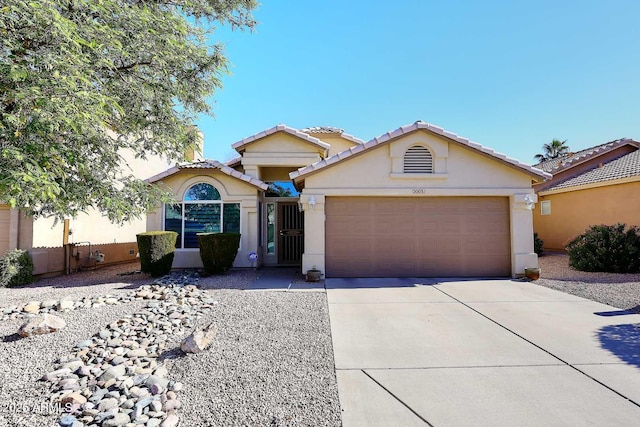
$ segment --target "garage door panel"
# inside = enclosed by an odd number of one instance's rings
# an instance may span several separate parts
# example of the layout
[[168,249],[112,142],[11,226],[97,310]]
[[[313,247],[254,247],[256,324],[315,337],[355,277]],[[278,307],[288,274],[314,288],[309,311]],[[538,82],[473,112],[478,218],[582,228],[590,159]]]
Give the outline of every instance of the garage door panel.
[[327,197],[326,202],[326,268],[328,277],[376,277],[395,276],[399,277],[496,276],[510,276],[509,202],[507,197],[426,197],[406,198],[356,197]]

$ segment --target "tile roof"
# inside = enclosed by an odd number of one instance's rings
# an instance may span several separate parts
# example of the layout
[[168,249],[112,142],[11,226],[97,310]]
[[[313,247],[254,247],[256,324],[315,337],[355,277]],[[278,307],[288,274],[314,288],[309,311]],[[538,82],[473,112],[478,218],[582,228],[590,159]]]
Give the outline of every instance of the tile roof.
[[264,190],[268,189],[268,184],[267,184],[260,180],[241,173],[227,166],[216,160],[200,160],[202,161],[180,163],[173,167],[161,173],[147,179],[146,181],[150,183],[156,182],[162,179],[172,175],[184,169],[216,169],[225,174]]
[[526,164],[502,154],[480,144],[459,136],[440,127],[421,121],[417,121],[410,125],[406,125],[375,138],[325,159],[319,161],[290,173],[290,178],[296,180],[314,172],[342,161],[352,156],[370,149],[412,132],[422,129],[449,139],[462,145],[471,148],[488,155],[517,168],[529,174],[545,179],[549,179],[553,176],[549,173]]
[[345,130],[334,127],[326,126],[316,126],[312,127],[308,127],[300,130],[302,132],[310,134],[315,134],[313,133],[322,134],[334,134],[332,133],[342,134]]
[[640,176],[640,150],[636,150],[610,162],[604,164],[600,167],[594,168],[577,176],[545,189],[544,191],[548,191],[602,182],[635,176]]
[[237,166],[241,164],[242,158],[241,156],[234,158],[225,162],[225,165],[233,168],[233,167]]
[[308,134],[283,124],[279,124],[267,130],[255,134],[233,144],[232,148],[239,152],[243,152],[246,146],[258,140],[278,132],[284,132],[293,136],[297,137],[327,151],[330,147],[330,144],[324,142]]
[[547,172],[552,172],[556,173],[561,170],[566,169],[592,157],[606,152],[619,146],[631,143],[637,144],[637,142],[627,138],[623,138],[588,148],[553,159],[547,160],[534,165],[534,167],[541,169]]
[[364,141],[350,134],[344,132],[344,130],[339,128],[327,126],[318,126],[314,127],[310,127],[302,129],[300,131],[311,135],[316,134],[338,134],[343,138],[357,144],[364,144]]

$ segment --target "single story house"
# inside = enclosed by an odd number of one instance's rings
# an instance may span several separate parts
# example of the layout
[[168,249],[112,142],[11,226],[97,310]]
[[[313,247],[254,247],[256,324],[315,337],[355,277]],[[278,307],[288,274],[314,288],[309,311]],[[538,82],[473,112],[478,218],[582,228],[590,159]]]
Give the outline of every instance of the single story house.
[[[426,277],[515,276],[523,274],[526,267],[538,267],[537,257],[533,249],[533,221],[531,209],[535,201],[532,183],[551,179],[550,174],[431,124],[418,121],[365,142],[336,128],[316,127],[299,130],[280,124],[231,145],[240,156],[226,164],[211,160],[179,164],[147,180],[172,190],[176,201],[148,213],[148,230],[173,230],[179,234],[174,262],[174,268],[201,266],[196,237],[197,232],[238,232],[242,234],[240,248],[234,264],[237,268],[258,265],[299,265],[303,272],[315,267],[328,277]],[[257,253],[257,262],[250,260]]]
[[593,225],[623,223],[640,226],[640,143],[631,139],[619,139],[540,163],[533,166],[553,174],[553,178],[545,182],[535,183],[533,187],[539,198],[538,206],[534,213],[534,229],[543,240],[545,249],[563,250],[567,243]]

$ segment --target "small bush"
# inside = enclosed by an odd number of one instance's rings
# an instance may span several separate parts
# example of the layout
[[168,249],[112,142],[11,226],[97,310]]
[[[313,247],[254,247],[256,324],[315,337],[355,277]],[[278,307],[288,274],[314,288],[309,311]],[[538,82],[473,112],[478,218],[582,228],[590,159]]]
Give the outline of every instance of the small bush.
[[0,287],[8,287],[25,285],[33,282],[33,273],[34,265],[31,255],[25,250],[16,249],[7,252],[4,256],[0,258]]
[[232,266],[238,251],[241,235],[237,233],[198,233],[198,239],[200,254],[204,268],[209,274],[221,274],[229,270]]
[[627,227],[624,223],[614,225],[600,225],[592,226],[582,234],[570,241],[566,248],[568,252],[570,266],[580,271],[595,271],[619,273],[635,273],[640,272],[640,228],[633,226]]
[[141,267],[141,271],[149,274],[153,277],[157,277],[162,276],[170,272],[173,262],[177,237],[177,233],[172,231],[154,231],[137,234],[137,240],[140,257]]
[[540,239],[537,233],[534,233],[534,252],[539,256],[541,256],[543,252],[543,247],[544,243],[542,239]]

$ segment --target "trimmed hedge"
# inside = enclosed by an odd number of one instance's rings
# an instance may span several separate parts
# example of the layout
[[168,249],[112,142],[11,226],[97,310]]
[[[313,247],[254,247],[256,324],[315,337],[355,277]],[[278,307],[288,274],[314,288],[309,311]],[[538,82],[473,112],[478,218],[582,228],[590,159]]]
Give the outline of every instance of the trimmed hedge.
[[539,256],[541,256],[543,252],[543,247],[544,243],[542,239],[539,238],[538,234],[534,232],[534,252]]
[[205,270],[208,274],[222,274],[231,268],[237,254],[240,242],[241,235],[237,233],[197,233],[201,259]]
[[176,240],[177,240],[177,233],[172,231],[153,231],[138,234],[136,235],[140,257],[141,267],[141,271],[149,274],[153,277],[158,277],[169,273],[171,269],[174,257]]
[[33,273],[34,265],[31,255],[25,250],[16,249],[8,251],[5,255],[0,258],[0,287],[8,287],[25,285],[33,282]]
[[620,273],[640,273],[640,228],[619,223],[615,225],[600,225],[592,226],[583,233],[572,240],[567,246],[570,266],[580,271],[594,271]]

